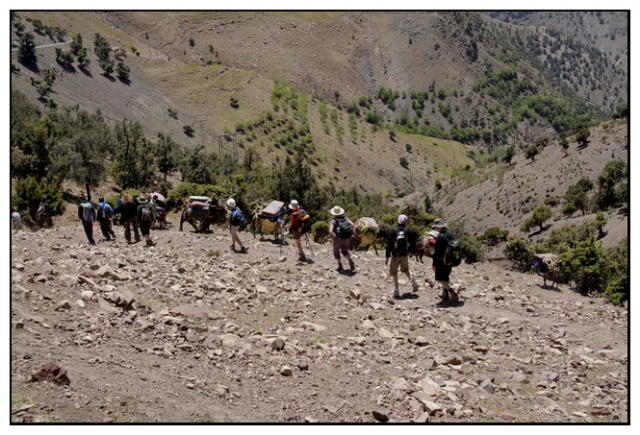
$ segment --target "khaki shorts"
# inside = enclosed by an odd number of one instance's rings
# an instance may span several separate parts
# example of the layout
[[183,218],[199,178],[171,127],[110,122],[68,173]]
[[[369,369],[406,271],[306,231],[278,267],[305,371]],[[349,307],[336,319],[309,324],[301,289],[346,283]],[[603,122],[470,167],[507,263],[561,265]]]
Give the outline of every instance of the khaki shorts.
[[292,235],[295,240],[300,240],[302,238],[303,234],[304,233],[298,232],[293,232],[293,231],[289,234],[293,234]]
[[398,267],[400,267],[400,271],[405,273],[408,269],[408,255],[403,257],[391,257],[390,266],[389,272],[391,276],[397,275],[398,271]]
[[240,227],[241,226],[236,226],[230,225],[230,231],[231,235],[233,235],[237,234]]

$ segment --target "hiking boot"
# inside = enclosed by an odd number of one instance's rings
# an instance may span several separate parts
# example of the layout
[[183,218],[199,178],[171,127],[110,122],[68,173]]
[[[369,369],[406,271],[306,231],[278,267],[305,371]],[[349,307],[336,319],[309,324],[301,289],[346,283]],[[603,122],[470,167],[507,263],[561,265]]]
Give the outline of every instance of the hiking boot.
[[304,255],[300,255],[298,259],[298,261],[302,261],[302,262],[306,261],[306,256]]
[[147,240],[146,242],[146,246],[153,246],[156,244],[151,240]]
[[242,246],[240,250],[241,253],[247,253],[248,251],[246,247]]
[[397,289],[395,289],[393,293],[393,298],[398,299],[400,298],[399,290]]
[[419,287],[420,286],[416,283],[418,282],[413,281],[412,285],[413,289],[413,293],[416,293],[418,291]]
[[458,294],[454,291],[453,290],[449,290],[449,299],[451,302],[451,304],[455,304],[459,302],[459,298]]
[[444,301],[448,301],[449,299],[449,294],[447,290],[448,289],[443,289],[442,294],[441,292],[440,298]]
[[231,244],[230,247],[231,250],[235,252],[236,248],[235,250],[235,244]]
[[350,271],[354,271],[355,269],[355,263],[351,260],[349,260]]
[[342,264],[340,263],[337,269],[335,269],[339,272],[342,272],[344,269]]

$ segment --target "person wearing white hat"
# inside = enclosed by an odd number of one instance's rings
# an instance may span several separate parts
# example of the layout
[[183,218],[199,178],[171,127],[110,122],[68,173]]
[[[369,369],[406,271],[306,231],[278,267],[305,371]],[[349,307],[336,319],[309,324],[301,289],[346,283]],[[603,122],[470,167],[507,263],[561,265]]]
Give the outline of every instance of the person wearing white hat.
[[294,238],[298,251],[299,257],[298,261],[306,261],[306,257],[302,247],[302,243],[301,240],[302,236],[302,232],[296,231],[299,227],[299,216],[303,211],[299,205],[297,200],[293,199],[287,207],[292,211],[290,220],[288,225],[283,228],[289,230],[293,234]]
[[238,235],[238,231],[240,227],[244,222],[244,218],[245,219],[240,210],[236,205],[236,201],[232,198],[230,198],[226,201],[227,215],[227,219],[223,227],[223,231],[228,227],[230,228],[230,232],[232,236],[232,240],[231,249],[235,252],[235,245],[236,241],[239,244],[241,253],[245,253],[248,251],[242,243]]
[[341,260],[340,254],[345,257],[349,262],[351,272],[356,268],[349,252],[350,240],[353,233],[354,224],[345,215],[345,210],[337,205],[329,211],[333,218],[330,222],[329,232],[333,239],[333,247],[334,257],[338,262],[338,272],[342,272],[344,269]]
[[418,285],[409,271],[409,264],[408,259],[417,251],[416,246],[416,236],[412,229],[407,226],[409,218],[402,213],[398,218],[398,226],[390,230],[388,238],[385,261],[385,265],[388,265],[390,256],[392,256],[389,273],[393,278],[395,288],[393,294],[393,298],[400,298],[398,283],[398,267],[412,282],[413,290],[414,294],[418,289]]
[[157,217],[157,212],[153,204],[145,195],[141,195],[138,199],[139,206],[137,212],[137,217],[140,227],[141,234],[146,238],[146,247],[153,246],[155,243],[152,241],[150,232],[152,223]]

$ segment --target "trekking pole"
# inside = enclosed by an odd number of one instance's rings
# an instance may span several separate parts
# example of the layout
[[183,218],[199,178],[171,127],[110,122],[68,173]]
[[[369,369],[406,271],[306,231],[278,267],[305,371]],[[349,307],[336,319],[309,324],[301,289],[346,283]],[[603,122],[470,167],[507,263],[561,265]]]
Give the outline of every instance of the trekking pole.
[[314,257],[315,257],[315,255],[311,246],[310,237],[308,232],[306,235],[306,244],[309,249]]

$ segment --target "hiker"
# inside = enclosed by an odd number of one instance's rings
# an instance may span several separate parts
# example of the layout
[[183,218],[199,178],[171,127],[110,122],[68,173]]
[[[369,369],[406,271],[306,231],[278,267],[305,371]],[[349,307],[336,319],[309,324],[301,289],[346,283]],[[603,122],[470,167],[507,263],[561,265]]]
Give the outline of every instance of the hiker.
[[298,261],[306,261],[306,257],[302,248],[302,244],[301,240],[303,233],[301,230],[300,219],[301,214],[303,211],[300,207],[297,200],[293,199],[288,206],[288,207],[292,212],[290,216],[290,221],[288,225],[283,228],[288,229],[293,235],[298,251],[299,256]]
[[389,265],[389,257],[392,256],[389,272],[393,279],[395,288],[393,294],[393,298],[400,298],[398,286],[398,267],[412,282],[413,290],[414,294],[418,289],[418,285],[409,271],[409,259],[416,251],[416,234],[407,226],[409,218],[402,213],[398,218],[398,226],[391,229],[389,233],[386,251],[385,265]]
[[130,195],[125,193],[121,196],[122,204],[115,211],[116,214],[121,214],[123,222],[125,226],[125,238],[128,243],[131,243],[131,227],[133,226],[135,237],[135,242],[140,242],[141,238],[140,239],[139,227],[137,217],[137,206]]
[[11,208],[11,215],[13,226],[14,229],[18,230],[22,230],[23,226],[21,216],[19,212],[18,212],[13,208]]
[[36,213],[38,225],[42,227],[48,226],[49,227],[53,226],[51,209],[48,200],[48,195],[43,196],[39,205]]
[[137,218],[140,226],[140,230],[142,234],[146,240],[146,247],[155,245],[151,239],[150,232],[151,226],[154,220],[157,216],[157,212],[153,203],[149,201],[145,195],[141,195],[138,199],[139,205],[137,209]]
[[240,246],[240,252],[246,254],[247,250],[242,243],[238,235],[238,231],[241,225],[244,223],[245,219],[240,209],[236,205],[234,198],[230,198],[226,201],[227,215],[226,223],[222,226],[224,231],[229,226],[232,239],[232,243],[230,247],[235,253],[236,250],[235,245],[236,241]]
[[330,221],[329,232],[333,239],[333,249],[334,257],[338,262],[338,272],[342,272],[344,269],[341,260],[340,253],[348,260],[350,266],[350,270],[354,272],[355,266],[349,251],[351,237],[353,234],[354,225],[349,218],[345,216],[345,210],[337,205],[330,210],[330,213],[334,218]]
[[453,290],[451,288],[449,284],[452,267],[445,265],[444,261],[445,255],[449,241],[455,239],[452,233],[447,230],[447,224],[441,219],[436,219],[431,227],[439,233],[436,238],[435,248],[434,253],[432,258],[433,262],[433,268],[435,275],[435,280],[441,284],[443,288],[441,296],[440,296],[443,301],[450,301],[453,305],[459,301],[459,295]]
[[93,226],[94,216],[92,204],[89,201],[87,196],[83,195],[81,200],[82,200],[78,207],[78,218],[82,221],[83,227],[89,242],[92,245],[96,245],[95,241],[93,237]]
[[106,240],[110,242],[111,237],[116,238],[116,236],[112,228],[111,218],[114,214],[114,210],[110,205],[106,203],[103,197],[99,197],[99,203],[98,208],[96,214],[96,220],[99,222],[101,231]]

